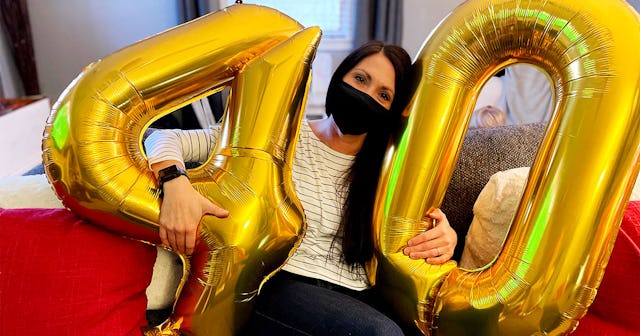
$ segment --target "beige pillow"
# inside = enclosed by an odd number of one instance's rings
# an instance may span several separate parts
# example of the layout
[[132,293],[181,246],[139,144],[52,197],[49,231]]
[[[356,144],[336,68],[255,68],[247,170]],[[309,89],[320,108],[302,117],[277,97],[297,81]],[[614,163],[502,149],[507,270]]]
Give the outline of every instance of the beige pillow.
[[459,264],[461,268],[474,269],[486,265],[494,259],[500,251],[521,197],[529,171],[529,167],[522,167],[500,172],[493,175],[480,193],[473,207],[474,216],[466,237],[464,250]]
[[[464,250],[459,264],[461,268],[472,269],[479,268],[488,264],[495,259],[500,252],[521,198],[527,179],[529,171],[528,166],[504,171],[494,174],[480,193],[473,209],[474,217],[466,237]],[[637,180],[629,200],[640,200],[640,184]]]
[[12,176],[0,178],[0,208],[64,208],[61,202],[58,198],[49,184],[45,175],[31,175],[29,176]]

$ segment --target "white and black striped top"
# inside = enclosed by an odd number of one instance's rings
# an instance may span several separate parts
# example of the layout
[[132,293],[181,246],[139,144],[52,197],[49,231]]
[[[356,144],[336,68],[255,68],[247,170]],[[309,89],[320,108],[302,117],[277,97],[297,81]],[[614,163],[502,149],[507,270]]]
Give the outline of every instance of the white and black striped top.
[[[352,164],[355,157],[337,152],[322,143],[313,132],[305,119],[301,124],[300,134],[293,163],[293,180],[297,194],[303,206],[307,222],[307,230],[301,244],[283,268],[292,273],[323,280],[356,290],[368,289],[369,284],[365,271],[362,267],[351,268],[341,260],[341,240],[333,241],[337,231],[342,211],[343,199],[341,190],[345,173]],[[160,130],[151,134],[145,142],[149,164],[171,159],[179,161],[202,162],[208,158],[218,137],[219,126],[215,126],[208,130]]]

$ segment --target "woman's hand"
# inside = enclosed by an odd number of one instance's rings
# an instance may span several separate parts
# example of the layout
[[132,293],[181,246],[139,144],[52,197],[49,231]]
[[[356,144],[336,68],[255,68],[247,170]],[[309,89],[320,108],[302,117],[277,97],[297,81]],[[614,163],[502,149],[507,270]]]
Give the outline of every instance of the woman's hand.
[[195,190],[188,179],[184,176],[181,176],[163,184],[163,190],[164,195],[161,207],[159,224],[160,228],[159,232],[162,243],[166,246],[170,247],[175,251],[188,255],[192,254],[194,249],[200,221],[204,215],[210,214],[220,218],[224,218],[228,216],[228,211],[218,206],[202,195]]
[[403,253],[413,259],[425,259],[427,263],[434,264],[441,264],[449,260],[453,255],[457,242],[457,234],[450,225],[444,213],[440,209],[436,209],[427,215],[428,217],[437,221],[437,224],[432,228],[408,240],[407,245],[403,250]]

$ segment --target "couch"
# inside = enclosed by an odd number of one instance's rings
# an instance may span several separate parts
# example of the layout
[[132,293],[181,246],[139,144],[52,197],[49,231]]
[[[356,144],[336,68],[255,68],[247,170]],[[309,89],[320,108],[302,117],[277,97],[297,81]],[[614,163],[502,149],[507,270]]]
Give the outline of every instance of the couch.
[[[161,322],[170,310],[175,288],[181,276],[180,260],[174,255],[161,249],[121,237],[90,224],[65,210],[52,192],[40,168],[33,171],[36,175],[0,179],[0,220],[0,239],[11,242],[0,247],[0,293],[2,301],[0,312],[0,334],[31,334],[43,327],[53,335],[100,335],[106,330],[120,330],[116,334],[138,334],[141,326]],[[462,151],[442,205],[444,211],[459,237],[459,245],[453,258],[459,261],[463,253],[466,237],[474,217],[474,203],[493,175],[498,172],[531,165],[545,129],[544,123],[468,130]],[[602,285],[601,292],[576,331],[580,335],[629,335],[640,332],[640,310],[636,304],[625,306],[624,302],[640,302],[640,291],[631,288],[640,278],[640,273],[632,266],[640,266],[640,215],[627,214],[625,237],[619,237]],[[57,314],[46,314],[52,306],[60,307]],[[95,301],[111,298],[94,309]],[[640,203],[629,207],[640,212]],[[626,291],[627,295],[616,294],[621,290]]]

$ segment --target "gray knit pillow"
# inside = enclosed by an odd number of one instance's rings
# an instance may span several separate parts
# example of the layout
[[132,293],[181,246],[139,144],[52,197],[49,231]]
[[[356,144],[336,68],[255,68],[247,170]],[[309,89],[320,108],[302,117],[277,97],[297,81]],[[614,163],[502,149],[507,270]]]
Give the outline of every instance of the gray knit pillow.
[[463,144],[459,158],[441,208],[458,235],[458,245],[454,254],[454,259],[459,260],[463,250],[466,235],[473,218],[473,206],[480,192],[494,173],[513,168],[528,166],[532,164],[545,131],[546,123],[504,126],[469,130]]

